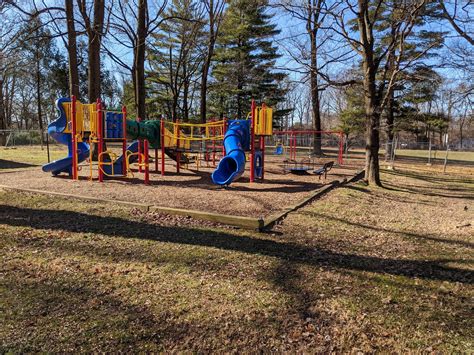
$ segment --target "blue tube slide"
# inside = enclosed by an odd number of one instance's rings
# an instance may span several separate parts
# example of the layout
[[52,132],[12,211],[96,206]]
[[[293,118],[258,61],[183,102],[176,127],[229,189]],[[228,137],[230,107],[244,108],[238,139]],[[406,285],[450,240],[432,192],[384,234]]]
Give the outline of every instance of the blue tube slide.
[[[68,153],[67,157],[54,161],[43,166],[42,169],[45,172],[52,172],[53,175],[57,175],[64,172],[72,176],[72,169],[73,161],[72,154],[73,150],[72,143],[72,135],[69,133],[64,133],[67,123],[66,114],[62,104],[66,102],[70,102],[70,98],[61,98],[56,101],[56,106],[59,112],[59,116],[58,119],[50,123],[48,127],[48,134],[59,143],[68,146]],[[90,152],[90,148],[88,144],[84,142],[80,142],[77,144],[78,156],[78,164],[89,157]]]
[[226,133],[224,137],[224,146],[226,155],[219,163],[217,168],[212,174],[212,179],[215,184],[222,185],[230,185],[230,183],[238,179],[244,173],[246,159],[245,154],[245,150],[248,150],[250,145],[250,120],[234,120],[228,122],[229,125]]

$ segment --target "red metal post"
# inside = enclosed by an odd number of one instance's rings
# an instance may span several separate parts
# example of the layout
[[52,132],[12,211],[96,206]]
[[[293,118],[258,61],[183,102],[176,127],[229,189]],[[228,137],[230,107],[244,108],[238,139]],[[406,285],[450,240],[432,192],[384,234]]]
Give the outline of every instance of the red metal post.
[[293,138],[291,134],[288,135],[289,149],[290,159],[292,159],[292,147],[293,143],[292,140]]
[[[138,169],[141,174],[143,171],[141,164],[143,163],[142,154],[143,154],[142,147],[143,140],[139,139],[138,150],[138,155],[139,169]],[[140,123],[141,122],[141,118],[139,117],[137,117],[136,121]],[[138,129],[139,130],[140,130],[139,126]],[[138,133],[139,135],[139,132]]]
[[261,164],[262,171],[261,180],[265,179],[264,178],[264,170],[265,152],[265,136],[260,136],[260,148],[262,157]]
[[227,118],[224,117],[224,121],[223,134],[222,132],[223,137],[222,144],[222,156],[225,157],[226,155],[224,144],[224,138],[228,128],[228,125]]
[[100,164],[101,164],[102,159],[103,147],[103,129],[102,104],[100,98],[98,98],[96,102],[97,116],[97,122],[98,150],[98,172],[99,182],[103,182],[104,175]]
[[255,160],[254,162],[255,156],[255,131],[254,127],[255,119],[255,113],[256,107],[254,99],[252,99],[251,104],[251,116],[250,131],[251,139],[250,170],[250,182],[254,182],[255,178]]
[[293,154],[293,157],[290,159],[296,160],[297,152],[296,153],[297,148],[296,150],[297,144],[297,139],[295,134],[293,134],[292,137]]
[[339,162],[339,165],[342,165],[343,163],[343,147],[344,135],[341,131],[340,135],[339,150],[339,154],[338,158]]
[[148,140],[145,139],[144,142],[144,149],[145,167],[145,184],[149,185],[149,147]]
[[73,95],[71,98],[71,118],[72,128],[71,126],[72,132],[71,142],[72,144],[72,157],[73,161],[72,168],[72,179],[74,180],[78,179],[78,167],[77,144],[77,139],[76,135],[77,133],[76,110],[76,97]]
[[161,174],[162,176],[165,175],[165,142],[164,137],[165,133],[164,128],[164,122],[163,118],[161,118],[160,125],[160,135],[161,155]]

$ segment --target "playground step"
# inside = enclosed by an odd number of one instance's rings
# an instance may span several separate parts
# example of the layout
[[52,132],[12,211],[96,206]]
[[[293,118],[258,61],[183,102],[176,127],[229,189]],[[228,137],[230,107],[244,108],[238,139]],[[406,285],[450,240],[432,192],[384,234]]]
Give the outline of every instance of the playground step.
[[[175,161],[177,161],[178,157],[178,153],[176,150],[167,148],[166,147],[165,152],[169,157]],[[180,163],[183,164],[188,164],[190,163],[190,159],[189,158],[184,152],[180,152]]]

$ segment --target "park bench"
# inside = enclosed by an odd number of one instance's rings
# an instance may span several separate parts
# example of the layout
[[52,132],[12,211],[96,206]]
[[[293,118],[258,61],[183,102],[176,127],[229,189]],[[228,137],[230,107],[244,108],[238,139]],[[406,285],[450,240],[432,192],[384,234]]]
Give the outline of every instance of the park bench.
[[322,167],[313,171],[314,174],[319,176],[319,179],[321,179],[321,176],[324,175],[324,179],[326,179],[327,175],[327,174],[332,168],[334,164],[334,161],[330,161],[330,162],[325,163]]

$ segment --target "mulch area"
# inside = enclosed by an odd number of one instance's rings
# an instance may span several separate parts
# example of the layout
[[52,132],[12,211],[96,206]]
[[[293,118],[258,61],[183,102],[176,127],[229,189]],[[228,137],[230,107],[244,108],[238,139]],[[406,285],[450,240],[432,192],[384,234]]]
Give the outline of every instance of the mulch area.
[[[182,168],[180,174],[176,173],[175,163],[167,162],[165,176],[152,172],[150,176],[150,185],[143,185],[143,174],[135,172],[135,177],[131,179],[120,179],[108,180],[104,183],[92,182],[88,180],[89,168],[88,164],[82,165],[79,181],[73,181],[65,175],[56,177],[44,172],[38,167],[15,172],[9,169],[8,174],[0,174],[0,184],[13,187],[49,191],[114,200],[118,200],[167,207],[187,209],[226,214],[254,217],[263,217],[282,210],[302,200],[314,191],[335,180],[350,179],[360,167],[355,165],[333,168],[325,181],[312,174],[300,175],[284,173],[281,159],[272,158],[266,163],[265,182],[250,183],[248,165],[246,171],[242,177],[228,188],[222,188],[212,183],[211,174],[214,168],[202,166],[197,170],[194,164],[189,166],[189,170]],[[95,178],[98,171],[93,171]],[[152,171],[155,165],[151,163]]]

